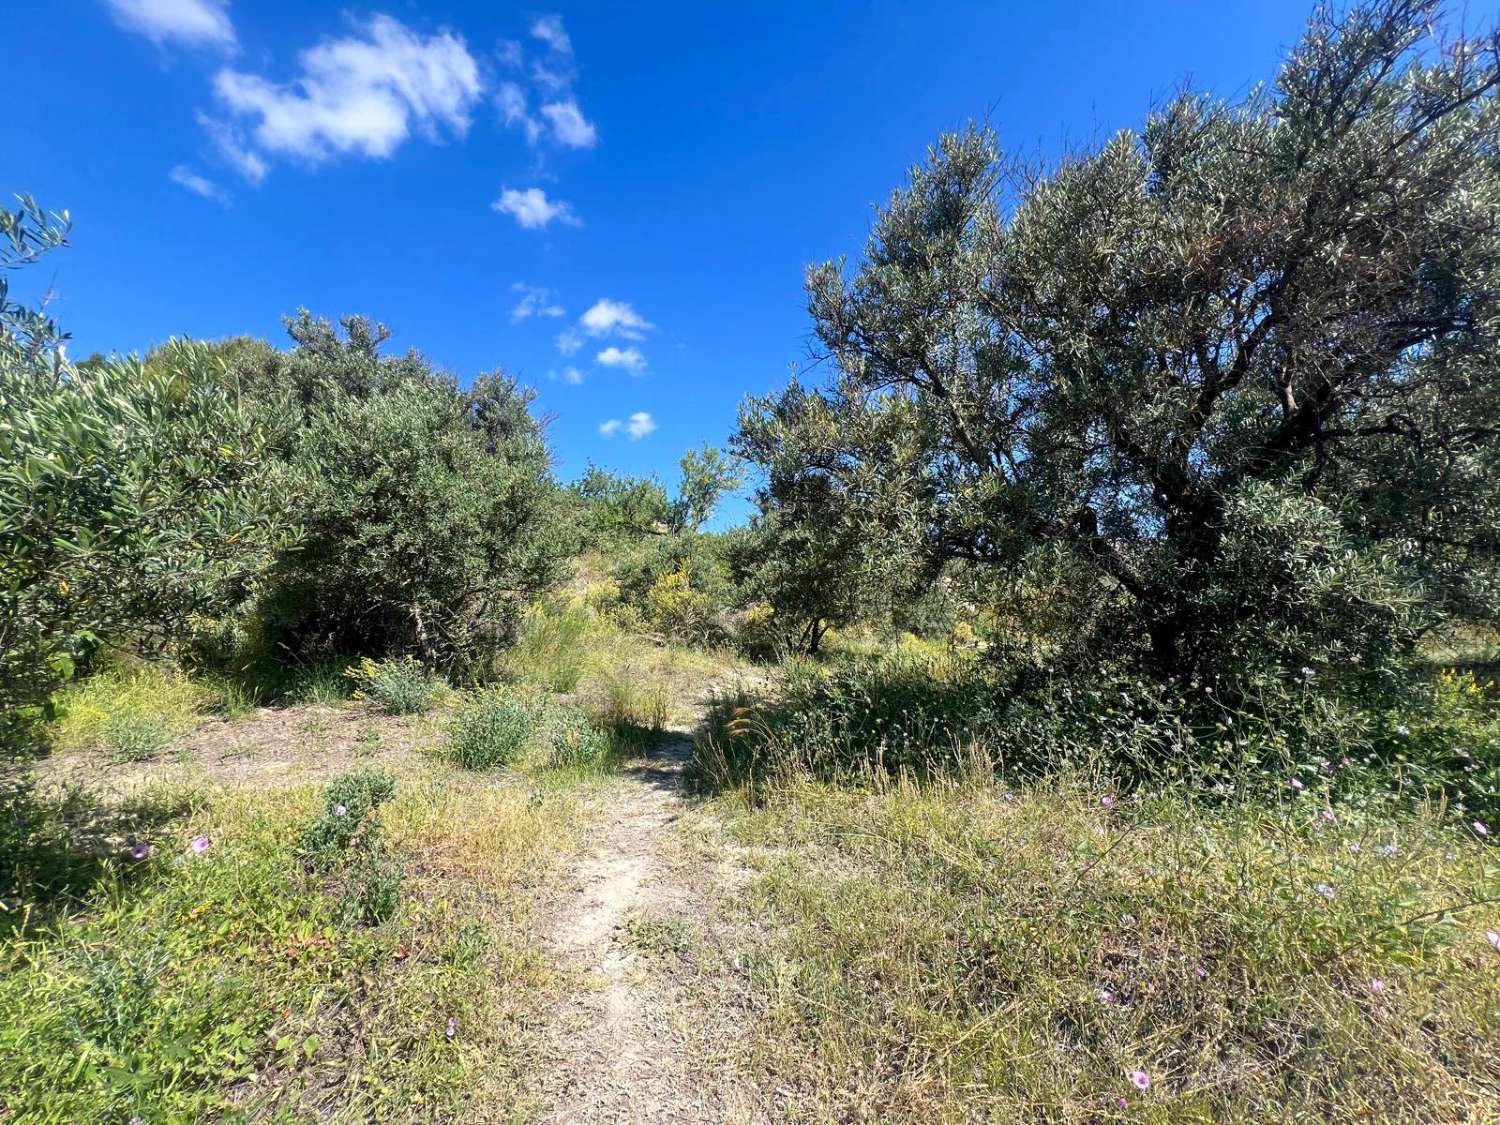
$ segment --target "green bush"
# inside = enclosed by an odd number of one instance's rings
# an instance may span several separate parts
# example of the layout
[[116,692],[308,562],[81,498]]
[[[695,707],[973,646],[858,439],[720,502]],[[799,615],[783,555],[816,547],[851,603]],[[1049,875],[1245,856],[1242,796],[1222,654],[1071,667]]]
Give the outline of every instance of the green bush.
[[449,738],[449,753],[453,760],[467,769],[486,769],[513,764],[521,754],[534,732],[536,721],[532,709],[509,693],[499,689],[492,689],[474,695],[462,705],[454,719]]
[[1260,695],[1232,697],[1211,683],[1154,679],[1115,669],[1043,677],[962,657],[899,656],[858,660],[833,670],[807,661],[788,662],[779,694],[770,699],[727,698],[716,705],[699,749],[698,768],[715,786],[771,779],[789,770],[831,779],[858,779],[909,770],[924,776],[955,775],[976,764],[1025,782],[1061,771],[1098,770],[1123,790],[1180,786],[1211,800],[1257,792],[1270,797],[1296,787],[1316,790],[1339,802],[1444,799],[1456,815],[1490,824],[1500,821],[1500,713],[1493,687],[1454,672],[1405,688],[1401,707],[1382,712],[1319,690],[1312,668],[1289,683],[1267,683]]
[[566,694],[574,691],[596,660],[594,651],[599,634],[607,628],[598,613],[582,600],[559,594],[539,601],[525,611],[516,641],[505,657],[505,670],[515,678],[546,687],[550,691]]
[[442,680],[413,658],[408,657],[379,661],[365,660],[347,671],[347,675],[359,684],[355,697],[368,699],[387,713],[397,715],[415,714],[426,710],[443,687]]
[[300,655],[412,653],[451,676],[470,681],[484,678],[515,631],[523,607],[557,578],[569,546],[560,491],[550,473],[550,455],[540,427],[528,410],[533,395],[502,374],[482,375],[466,391],[414,353],[388,359],[377,353],[386,331],[363,318],[345,318],[346,339],[339,339],[331,325],[304,315],[288,325],[298,346],[290,353],[250,354],[235,374],[265,415],[293,419],[284,441],[288,469],[302,492],[297,508],[306,531],[298,545],[280,555],[261,606],[275,644]]
[[185,636],[195,615],[222,611],[239,600],[285,537],[286,510],[275,475],[267,466],[266,435],[252,416],[218,384],[222,366],[211,352],[195,345],[178,343],[149,365],[135,359],[111,360],[57,375],[0,359],[0,527],[0,566],[6,598],[0,629],[0,714],[6,721],[37,712],[49,695],[101,646],[149,640],[158,644]]
[[304,832],[301,851],[317,865],[331,862],[362,842],[369,844],[379,827],[373,816],[377,808],[394,795],[395,781],[390,772],[377,768],[361,768],[343,774],[330,783],[325,794],[323,815]]
[[613,755],[613,744],[609,732],[596,725],[581,711],[574,708],[562,708],[550,717],[548,737],[544,756],[538,764],[544,768],[571,770],[594,771],[607,767]]

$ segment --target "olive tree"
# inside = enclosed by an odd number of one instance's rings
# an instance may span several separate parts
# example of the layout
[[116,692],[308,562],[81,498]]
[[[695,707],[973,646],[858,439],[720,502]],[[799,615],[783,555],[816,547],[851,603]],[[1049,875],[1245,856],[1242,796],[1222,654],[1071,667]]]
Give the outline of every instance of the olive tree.
[[[1090,611],[1074,623],[1086,655],[1132,653],[1163,673],[1191,672],[1220,659],[1227,621],[1266,650],[1280,634],[1279,660],[1345,667],[1344,633],[1387,651],[1409,639],[1429,613],[1458,604],[1483,611],[1497,552],[1497,358],[1500,354],[1500,115],[1496,39],[1437,38],[1435,0],[1380,0],[1338,16],[1320,8],[1273,83],[1232,104],[1189,90],[1157,108],[1143,124],[1040,174],[1003,159],[987,129],[945,136],[879,214],[862,263],[851,277],[838,261],[808,271],[809,311],[832,374],[826,386],[750,403],[739,446],[769,471],[768,509],[813,488],[880,513],[898,495],[910,514],[911,548],[932,561],[964,559],[1003,585],[1049,552]],[[893,415],[902,418],[901,441],[867,439]]]

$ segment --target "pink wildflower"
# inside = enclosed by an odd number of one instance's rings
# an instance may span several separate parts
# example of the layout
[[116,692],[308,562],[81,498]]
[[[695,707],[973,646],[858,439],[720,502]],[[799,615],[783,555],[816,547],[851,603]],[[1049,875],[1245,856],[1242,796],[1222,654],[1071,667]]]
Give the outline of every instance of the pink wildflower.
[[195,854],[201,854],[207,851],[213,845],[210,837],[206,835],[200,835],[193,840],[190,845],[190,850]]
[[1134,1070],[1129,1076],[1131,1083],[1137,1088],[1143,1091],[1150,1088],[1151,1080],[1148,1074],[1142,1070]]

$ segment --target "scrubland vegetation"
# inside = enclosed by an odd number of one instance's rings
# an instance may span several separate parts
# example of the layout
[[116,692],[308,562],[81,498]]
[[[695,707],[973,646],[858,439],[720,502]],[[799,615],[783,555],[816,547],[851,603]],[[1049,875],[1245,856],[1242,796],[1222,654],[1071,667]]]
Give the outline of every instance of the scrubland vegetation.
[[[726,450],[690,450],[673,487],[596,468],[561,483],[529,392],[499,370],[462,383],[415,352],[390,356],[379,323],[292,315],[287,349],[249,338],[168,341],[148,354],[68,360],[60,327],[0,292],[0,938],[0,1118],[17,1121],[530,1120],[552,1108],[553,1008],[586,984],[561,969],[540,921],[634,761],[676,729],[696,735],[681,818],[708,911],[633,924],[646,972],[676,973],[701,1006],[693,1022],[734,1028],[728,1063],[764,1119],[826,1121],[1490,1121],[1500,1105],[1500,692],[1494,681],[1500,612],[1500,41],[1448,36],[1432,3],[1386,0],[1315,18],[1273,81],[1231,104],[1190,90],[1157,107],[1144,124],[1045,170],[1019,167],[982,127],[943,137],[879,213],[863,260],[808,271],[809,309],[826,379],[746,402]],[[0,215],[0,267],[22,267],[67,245],[68,219],[26,200]],[[757,512],[744,527],[710,530],[721,498],[750,484]]]

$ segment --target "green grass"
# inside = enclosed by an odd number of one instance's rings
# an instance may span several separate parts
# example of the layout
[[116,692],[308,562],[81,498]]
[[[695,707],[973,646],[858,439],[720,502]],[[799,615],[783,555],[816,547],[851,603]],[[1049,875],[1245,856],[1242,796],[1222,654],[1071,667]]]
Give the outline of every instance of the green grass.
[[172,740],[190,732],[217,701],[217,694],[208,686],[166,665],[140,663],[126,670],[110,670],[70,684],[56,699],[57,717],[48,730],[53,748],[63,752],[104,748],[120,759],[142,759],[157,755]]
[[506,654],[505,673],[512,681],[575,697],[604,721],[626,720],[646,730],[659,729],[669,721],[696,717],[690,701],[702,696],[708,684],[744,675],[749,666],[729,652],[660,644],[630,632],[585,594],[565,591],[540,602],[529,609],[514,647]]
[[[755,1011],[745,1064],[781,1092],[786,1119],[825,1121],[1478,1121],[1494,1113],[1500,1074],[1500,955],[1485,934],[1500,929],[1500,856],[1435,808],[1417,816],[1334,808],[1312,795],[1278,804],[1204,806],[1172,794],[1127,801],[1080,777],[1013,791],[972,776],[962,784],[881,783],[862,790],[793,779],[716,802],[757,871],[743,899],[750,994]],[[1151,1079],[1144,1092],[1130,1081],[1137,1070]]]
[[[555,984],[528,930],[528,899],[522,888],[547,873],[572,844],[581,814],[575,801],[558,792],[539,800],[519,786],[474,785],[442,771],[404,778],[381,811],[381,849],[370,869],[314,870],[299,854],[299,839],[319,817],[322,789],[218,793],[189,802],[177,817],[131,822],[128,834],[99,839],[88,882],[60,913],[25,912],[30,919],[0,942],[0,1100],[10,1119],[27,1122],[258,1120],[431,1120],[524,1115],[530,1096],[524,1090],[536,1041],[532,1018]],[[394,861],[407,867],[396,895],[386,867]],[[130,859],[131,844],[150,844],[149,858]],[[33,881],[38,904],[58,891]],[[72,842],[67,832],[47,841],[56,851]],[[212,841],[200,855],[189,846],[200,834]],[[100,812],[78,805],[80,820]]]

